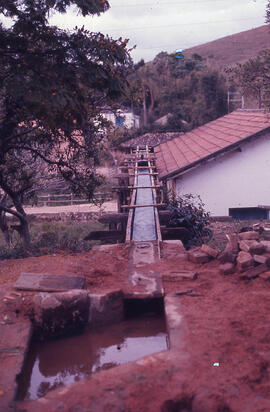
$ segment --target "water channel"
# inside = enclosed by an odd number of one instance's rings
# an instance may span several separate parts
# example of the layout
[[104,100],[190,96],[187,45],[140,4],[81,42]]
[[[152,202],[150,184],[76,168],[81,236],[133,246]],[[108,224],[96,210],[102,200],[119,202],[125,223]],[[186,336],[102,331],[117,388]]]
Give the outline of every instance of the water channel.
[[[157,239],[154,207],[138,207],[140,208],[135,208],[134,213],[133,225],[132,240],[135,241],[152,241]],[[153,190],[150,188],[143,189],[141,188],[136,190],[136,196],[135,205],[154,204]],[[138,174],[136,184],[138,186],[152,186],[151,175],[145,173],[149,173],[149,169],[138,169]]]
[[164,315],[157,315],[146,314],[142,316],[126,320],[117,324],[91,330],[86,330],[83,334],[47,342],[32,342],[22,373],[18,380],[18,388],[17,399],[36,399],[43,396],[52,389],[73,383],[89,376],[93,373],[136,360],[150,354],[168,349],[168,340]]

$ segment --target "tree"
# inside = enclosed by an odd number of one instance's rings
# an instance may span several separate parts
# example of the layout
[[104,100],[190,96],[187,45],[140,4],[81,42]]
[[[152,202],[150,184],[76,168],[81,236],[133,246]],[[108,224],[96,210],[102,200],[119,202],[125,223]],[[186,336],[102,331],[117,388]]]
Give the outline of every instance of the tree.
[[0,13],[11,20],[11,27],[0,22],[0,225],[8,242],[6,213],[13,214],[20,222],[19,229],[26,246],[29,246],[30,238],[27,218],[23,205],[24,198],[31,195],[35,187],[40,185],[41,179],[37,183],[38,171],[43,170],[42,180],[60,177],[67,181],[74,193],[87,195],[89,199],[93,197],[94,190],[101,180],[95,173],[93,160],[97,155],[101,140],[96,121],[100,105],[114,100],[120,96],[125,85],[126,70],[131,63],[127,47],[128,40],[114,40],[100,33],[91,33],[83,27],[70,32],[49,25],[48,14],[57,11],[65,14],[69,5],[75,5],[83,16],[97,14],[106,11],[109,7],[107,0],[0,0]]
[[257,99],[259,108],[263,107],[262,106],[262,96],[266,85],[265,78],[267,71],[267,54],[269,60],[269,53],[264,51],[254,58],[250,59],[246,62],[242,64],[238,63],[235,67],[229,68],[226,71],[229,76],[232,83],[236,83],[241,90],[242,94],[246,96],[253,96]]

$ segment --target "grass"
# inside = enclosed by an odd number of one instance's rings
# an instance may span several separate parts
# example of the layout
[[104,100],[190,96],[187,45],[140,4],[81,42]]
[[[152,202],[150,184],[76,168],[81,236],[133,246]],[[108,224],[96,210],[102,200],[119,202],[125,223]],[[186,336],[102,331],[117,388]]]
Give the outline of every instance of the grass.
[[12,234],[12,239],[10,248],[5,242],[1,231],[0,234],[0,260],[22,258],[30,256],[38,256],[55,253],[60,251],[79,252],[89,251],[95,244],[100,244],[100,241],[85,241],[84,237],[92,231],[106,229],[105,225],[95,221],[72,221],[58,222],[30,222],[31,245],[30,249],[26,251],[17,232],[15,230]]

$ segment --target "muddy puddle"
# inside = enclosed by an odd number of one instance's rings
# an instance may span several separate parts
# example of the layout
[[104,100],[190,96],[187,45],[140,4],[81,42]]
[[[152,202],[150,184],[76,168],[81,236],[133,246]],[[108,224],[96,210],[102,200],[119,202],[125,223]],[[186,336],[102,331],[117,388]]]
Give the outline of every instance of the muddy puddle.
[[119,324],[107,326],[106,328],[85,331],[84,334],[42,343],[32,342],[22,373],[19,378],[17,400],[28,399],[33,400],[43,396],[51,390],[64,385],[68,385],[89,376],[93,373],[133,361],[153,353],[168,349],[168,341],[164,316],[155,316],[145,315],[138,318],[130,319]]

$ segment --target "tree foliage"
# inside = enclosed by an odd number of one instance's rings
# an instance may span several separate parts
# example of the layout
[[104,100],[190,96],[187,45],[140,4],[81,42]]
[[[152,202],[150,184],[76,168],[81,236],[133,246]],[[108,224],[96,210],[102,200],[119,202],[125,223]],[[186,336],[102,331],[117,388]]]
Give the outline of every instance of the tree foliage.
[[201,199],[200,196],[196,196],[191,194],[186,194],[181,196],[177,196],[173,193],[169,198],[167,202],[167,208],[170,212],[170,216],[169,221],[167,227],[184,227],[189,231],[190,235],[190,240],[186,246],[189,247],[196,245],[199,245],[205,242],[210,240],[212,233],[208,226],[210,222],[210,217],[209,213],[204,208],[204,204]]
[[[149,124],[152,130],[163,131],[185,131],[214,119],[226,113],[226,89],[225,78],[217,71],[207,67],[203,58],[196,53],[189,58],[179,59],[175,58],[175,54],[169,54],[165,52],[160,52],[151,63],[142,64],[143,62],[138,63],[129,77],[129,81],[132,88],[136,85],[136,93],[130,93],[130,97],[137,113],[141,113],[144,120],[145,130],[149,129]],[[167,126],[157,126],[153,123],[156,119],[169,114]]]
[[[26,243],[30,240],[26,217],[23,207],[23,201],[26,193],[30,193],[47,178],[55,178],[60,175],[77,194],[83,193],[91,199],[95,188],[101,181],[95,174],[93,159],[97,156],[101,138],[94,120],[98,115],[99,106],[119,98],[125,86],[126,69],[131,65],[127,45],[128,40],[119,39],[114,40],[100,33],[91,33],[83,27],[69,32],[49,25],[48,19],[49,13],[56,12],[66,13],[68,7],[73,5],[84,15],[98,14],[107,10],[110,4],[105,0],[0,0],[0,13],[12,21],[11,26],[0,24],[0,212],[0,221],[5,226],[5,213],[8,212],[19,218],[22,234]],[[39,170],[43,170],[42,179],[37,179]]]
[[270,76],[270,50],[264,50],[259,53],[255,58],[250,59],[246,62],[242,64],[238,64],[226,70],[232,84],[236,84],[241,91],[244,96],[251,96],[257,100],[259,109],[263,106],[269,106],[269,102],[270,82],[269,84]]

